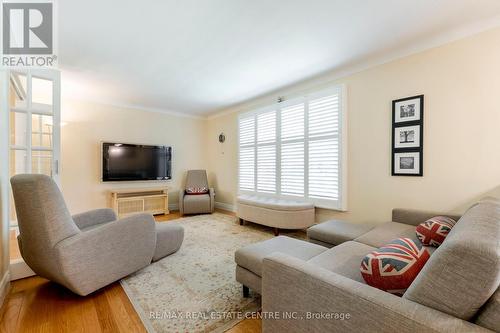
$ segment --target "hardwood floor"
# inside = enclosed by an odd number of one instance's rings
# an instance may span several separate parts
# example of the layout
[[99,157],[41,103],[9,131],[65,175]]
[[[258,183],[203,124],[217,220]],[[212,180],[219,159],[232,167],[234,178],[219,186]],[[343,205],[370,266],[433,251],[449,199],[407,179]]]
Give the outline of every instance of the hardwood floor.
[[[74,294],[62,287],[45,279],[38,277],[31,277],[12,282],[10,292],[0,312],[0,332],[12,333],[17,332],[112,332],[146,332],[139,317],[118,281],[86,297],[81,297]],[[234,333],[261,333],[261,321],[257,319],[245,319],[227,332]],[[157,217],[157,221],[169,221],[180,217],[179,212],[172,212],[171,214]],[[218,211],[226,214],[235,215],[231,212]]]

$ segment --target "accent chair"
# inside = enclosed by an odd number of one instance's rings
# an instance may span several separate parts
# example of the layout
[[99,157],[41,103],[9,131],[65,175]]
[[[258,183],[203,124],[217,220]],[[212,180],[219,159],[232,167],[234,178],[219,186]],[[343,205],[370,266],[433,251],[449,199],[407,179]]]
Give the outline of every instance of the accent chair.
[[[208,182],[206,170],[188,170],[185,185],[179,194],[179,210],[181,215],[188,214],[196,214],[213,213],[215,201],[215,193],[214,189],[208,187]],[[207,188],[207,193],[199,194],[188,194],[187,191],[194,188],[199,189]]]
[[30,268],[39,275],[66,287],[78,295],[85,296],[146,266],[151,263],[177,251],[182,244],[184,233],[182,226],[174,223],[156,223],[151,214],[138,214],[118,220],[114,211],[110,209],[99,209],[71,216],[59,188],[49,176],[34,174],[14,175],[11,180],[20,233],[18,240],[21,255]]

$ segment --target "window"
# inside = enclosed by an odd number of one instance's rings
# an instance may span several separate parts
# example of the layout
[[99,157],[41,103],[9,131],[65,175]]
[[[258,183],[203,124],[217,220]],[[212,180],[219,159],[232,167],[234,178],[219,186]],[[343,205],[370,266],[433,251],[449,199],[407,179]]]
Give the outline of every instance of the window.
[[239,192],[301,199],[312,202],[318,207],[346,210],[345,189],[345,161],[343,157],[345,141],[344,118],[343,87],[338,86],[333,88],[277,104],[241,115],[239,119]]

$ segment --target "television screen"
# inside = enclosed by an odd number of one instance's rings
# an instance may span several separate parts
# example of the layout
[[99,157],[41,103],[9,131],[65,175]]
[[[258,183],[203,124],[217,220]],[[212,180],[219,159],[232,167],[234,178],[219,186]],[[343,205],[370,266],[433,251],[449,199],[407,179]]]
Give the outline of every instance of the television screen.
[[102,143],[102,181],[123,181],[146,180],[166,180],[171,179],[171,147],[165,146],[154,146],[116,143],[106,143]]

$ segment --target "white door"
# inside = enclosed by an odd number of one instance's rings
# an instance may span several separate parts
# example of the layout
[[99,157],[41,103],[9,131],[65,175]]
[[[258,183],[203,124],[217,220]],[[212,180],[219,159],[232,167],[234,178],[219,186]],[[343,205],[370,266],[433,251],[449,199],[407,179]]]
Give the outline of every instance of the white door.
[[[45,174],[52,177],[59,184],[60,138],[60,73],[54,70],[46,69],[31,69],[29,70],[9,70],[9,82],[9,177],[23,173],[30,173]],[[19,256],[11,252],[11,279],[26,277],[31,272]],[[10,194],[10,225],[12,234],[17,231],[17,224],[13,199]],[[14,237],[10,237],[12,242]]]

